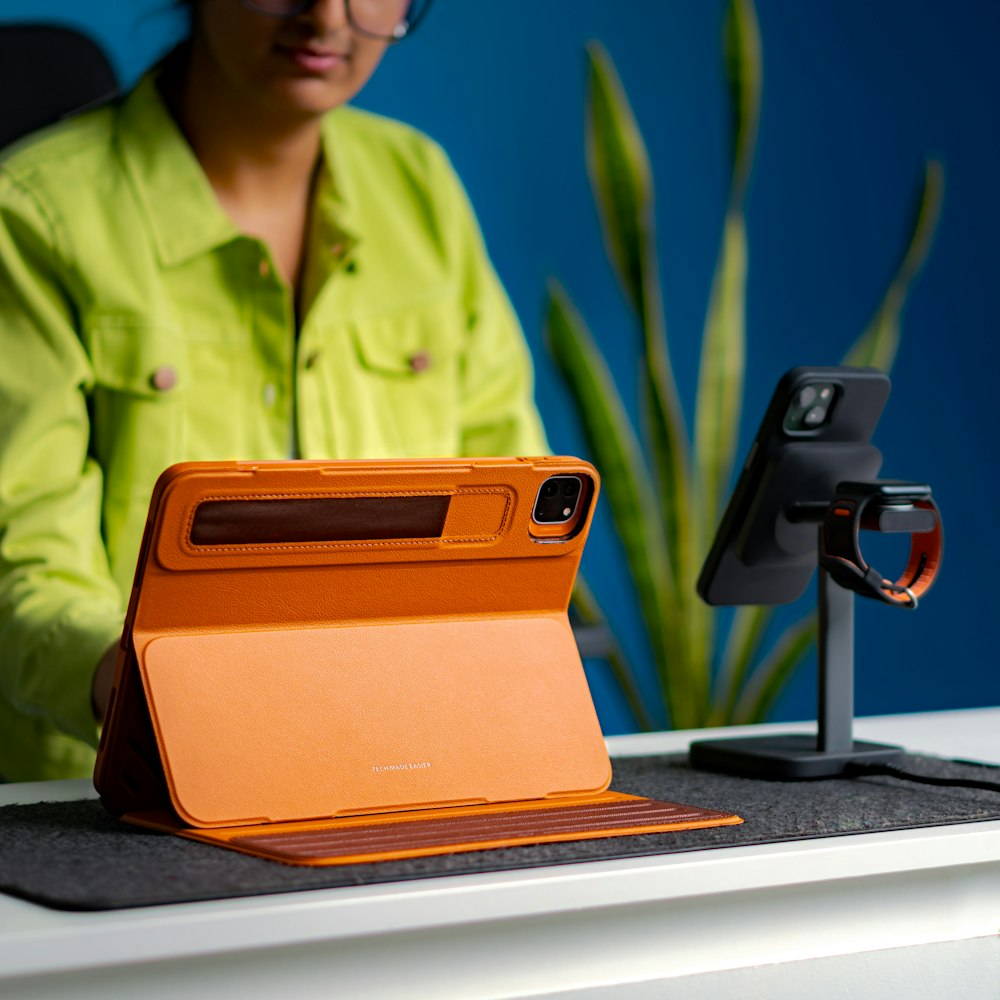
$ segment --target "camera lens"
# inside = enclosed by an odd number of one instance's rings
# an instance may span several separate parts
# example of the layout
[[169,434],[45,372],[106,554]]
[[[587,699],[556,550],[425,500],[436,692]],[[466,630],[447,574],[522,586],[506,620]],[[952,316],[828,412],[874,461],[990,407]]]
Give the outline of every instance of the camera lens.
[[558,482],[554,480],[550,480],[544,484],[541,491],[541,495],[546,498],[551,498],[557,495],[559,488]]
[[562,496],[566,498],[572,498],[576,496],[579,491],[579,481],[575,479],[568,479],[563,481],[562,488]]
[[814,435],[830,422],[831,416],[837,406],[838,395],[836,385],[828,382],[812,382],[798,387],[791,399],[783,420],[783,430],[790,435],[803,434]]

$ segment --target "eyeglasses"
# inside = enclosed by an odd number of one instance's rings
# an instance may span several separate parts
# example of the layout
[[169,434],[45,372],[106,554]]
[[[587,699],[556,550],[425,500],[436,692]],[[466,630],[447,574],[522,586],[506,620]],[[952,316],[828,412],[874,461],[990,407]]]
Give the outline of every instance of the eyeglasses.
[[[352,28],[363,35],[392,43],[400,41],[414,31],[429,10],[432,0],[344,0],[347,19]],[[245,8],[263,15],[279,18],[285,18],[297,16],[312,7],[316,0],[239,0]]]

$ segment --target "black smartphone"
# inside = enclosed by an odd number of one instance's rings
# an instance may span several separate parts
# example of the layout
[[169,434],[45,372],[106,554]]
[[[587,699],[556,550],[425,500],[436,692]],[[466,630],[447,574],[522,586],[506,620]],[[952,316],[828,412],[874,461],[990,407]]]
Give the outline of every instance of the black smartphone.
[[866,481],[877,477],[883,457],[870,440],[890,392],[890,379],[880,369],[844,367],[798,367],[786,373],[777,385],[699,577],[698,593],[710,605],[784,604],[796,600],[805,590],[818,563],[818,530],[815,519],[809,520],[809,507],[834,500],[837,485],[844,480]]

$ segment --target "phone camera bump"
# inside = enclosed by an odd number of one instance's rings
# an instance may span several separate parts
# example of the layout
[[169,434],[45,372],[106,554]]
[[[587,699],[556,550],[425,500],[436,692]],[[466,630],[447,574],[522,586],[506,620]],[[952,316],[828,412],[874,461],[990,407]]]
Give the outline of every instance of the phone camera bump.
[[578,476],[554,476],[547,479],[538,490],[533,512],[533,518],[536,523],[545,524],[558,524],[571,520],[577,509],[582,491],[582,482]]
[[785,431],[794,434],[807,434],[818,430],[828,421],[836,395],[835,385],[828,383],[810,383],[798,389],[788,407],[783,423]]

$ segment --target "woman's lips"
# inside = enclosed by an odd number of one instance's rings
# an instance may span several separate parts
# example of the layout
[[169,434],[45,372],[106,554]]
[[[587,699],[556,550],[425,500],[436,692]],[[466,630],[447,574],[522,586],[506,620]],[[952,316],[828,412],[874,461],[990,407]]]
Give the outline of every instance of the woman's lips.
[[323,75],[331,71],[346,60],[346,54],[335,51],[319,50],[306,47],[290,47],[280,46],[278,50],[287,57],[301,69],[310,74]]

